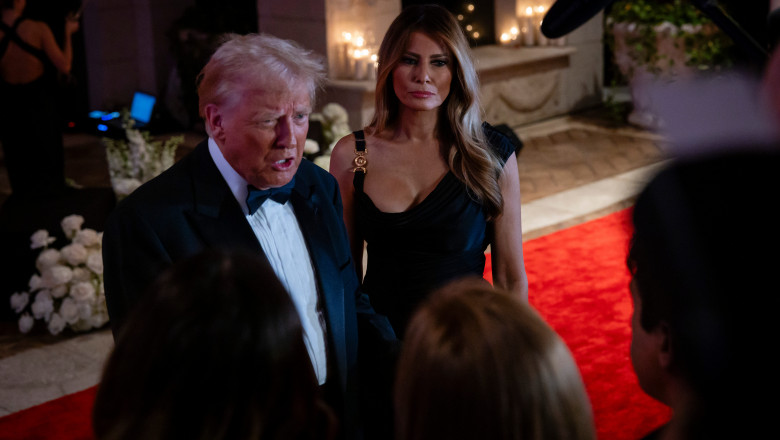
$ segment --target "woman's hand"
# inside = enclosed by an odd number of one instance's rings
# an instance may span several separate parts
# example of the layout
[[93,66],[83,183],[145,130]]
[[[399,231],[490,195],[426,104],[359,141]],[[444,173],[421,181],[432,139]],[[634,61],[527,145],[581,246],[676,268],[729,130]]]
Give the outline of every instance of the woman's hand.
[[78,18],[75,14],[70,14],[66,17],[65,24],[65,33],[66,37],[69,37],[79,29],[80,25]]

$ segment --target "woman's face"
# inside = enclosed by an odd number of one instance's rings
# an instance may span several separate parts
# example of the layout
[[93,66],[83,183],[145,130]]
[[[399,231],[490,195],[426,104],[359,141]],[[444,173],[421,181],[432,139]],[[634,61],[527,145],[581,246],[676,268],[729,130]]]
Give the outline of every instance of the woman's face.
[[452,68],[453,60],[450,52],[425,34],[420,32],[414,32],[411,36],[409,43],[400,60],[394,69],[392,75],[394,92],[399,100],[402,108],[419,111],[433,110],[440,107],[449,94],[452,77]]

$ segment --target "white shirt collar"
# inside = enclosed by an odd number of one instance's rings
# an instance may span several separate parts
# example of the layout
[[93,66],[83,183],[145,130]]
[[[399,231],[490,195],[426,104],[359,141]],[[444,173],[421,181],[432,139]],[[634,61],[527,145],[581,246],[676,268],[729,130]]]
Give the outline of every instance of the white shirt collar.
[[236,172],[232,166],[227,161],[224,157],[219,147],[216,143],[213,138],[209,137],[208,142],[209,152],[220,173],[228,185],[232,193],[243,210],[244,215],[248,215],[248,208],[246,203],[246,199],[248,194],[248,182]]

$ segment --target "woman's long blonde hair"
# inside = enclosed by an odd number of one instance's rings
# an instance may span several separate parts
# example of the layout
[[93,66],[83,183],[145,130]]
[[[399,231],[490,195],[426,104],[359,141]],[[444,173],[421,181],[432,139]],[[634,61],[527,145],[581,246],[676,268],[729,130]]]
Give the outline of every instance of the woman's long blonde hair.
[[481,113],[479,101],[479,80],[471,58],[467,40],[454,17],[445,9],[437,5],[423,5],[406,7],[389,27],[380,47],[378,57],[378,74],[376,92],[375,115],[368,127],[370,133],[379,133],[393,126],[398,122],[399,102],[392,84],[392,74],[407,48],[412,32],[422,32],[450,51],[452,59],[453,78],[449,94],[441,108],[437,126],[437,133],[450,169],[458,179],[464,182],[474,198],[482,204],[487,215],[491,220],[502,213],[503,201],[498,180],[502,170],[502,162],[490,148],[481,127]]

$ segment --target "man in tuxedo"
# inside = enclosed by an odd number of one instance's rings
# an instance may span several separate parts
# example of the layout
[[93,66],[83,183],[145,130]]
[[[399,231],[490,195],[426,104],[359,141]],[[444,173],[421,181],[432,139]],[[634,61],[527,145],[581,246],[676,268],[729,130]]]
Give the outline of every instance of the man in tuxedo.
[[198,77],[199,109],[210,137],[164,173],[137,189],[118,205],[107,221],[103,246],[106,300],[115,336],[123,330],[123,319],[153,279],[171,263],[209,248],[245,249],[264,255],[295,303],[303,325],[305,343],[319,383],[323,386],[329,401],[342,416],[343,433],[350,438],[356,424],[356,376],[358,325],[361,329],[361,349],[392,345],[395,337],[386,319],[375,314],[364,296],[360,294],[342,216],[342,205],[337,184],[330,174],[302,158],[315,93],[325,79],[322,63],[295,43],[267,35],[234,36],[218,48]]

